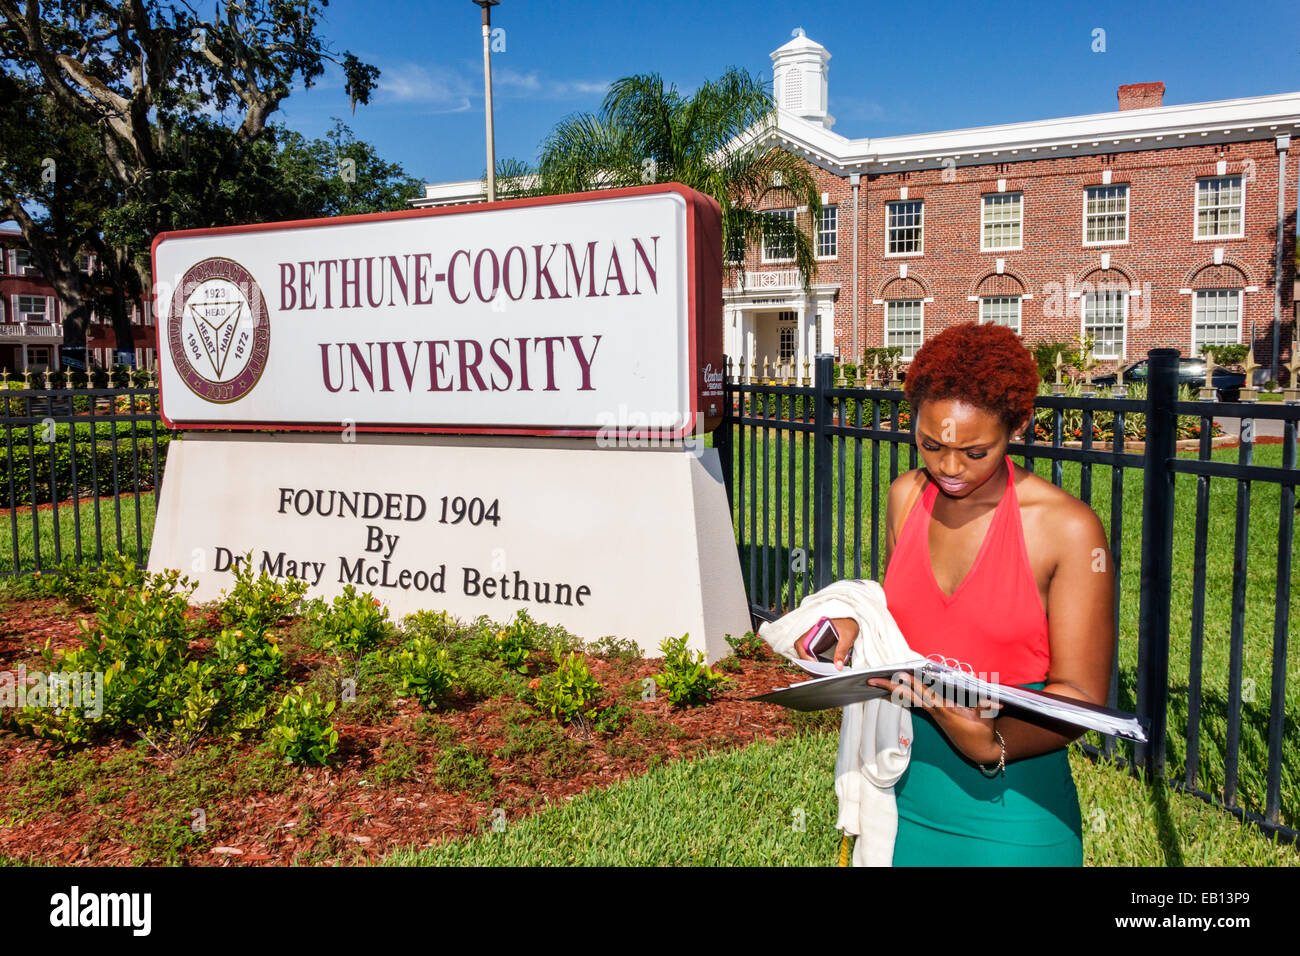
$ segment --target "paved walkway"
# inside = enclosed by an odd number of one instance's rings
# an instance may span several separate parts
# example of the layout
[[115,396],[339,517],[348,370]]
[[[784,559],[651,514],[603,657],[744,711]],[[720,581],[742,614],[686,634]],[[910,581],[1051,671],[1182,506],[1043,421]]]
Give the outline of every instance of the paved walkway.
[[[1276,419],[1255,419],[1255,434],[1261,437],[1272,436],[1283,437],[1284,422]],[[1216,416],[1214,420],[1221,426],[1225,434],[1239,435],[1241,418]]]

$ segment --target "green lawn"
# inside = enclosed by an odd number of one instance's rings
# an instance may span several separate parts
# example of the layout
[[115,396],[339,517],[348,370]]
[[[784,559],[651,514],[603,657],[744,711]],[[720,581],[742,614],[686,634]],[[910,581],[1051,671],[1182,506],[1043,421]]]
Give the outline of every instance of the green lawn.
[[[138,531],[136,501],[133,495],[82,501],[75,509],[72,504],[62,504],[57,508],[59,535],[57,554],[54,533],[56,508],[43,508],[36,511],[37,519],[33,522],[33,509],[29,506],[0,511],[0,575],[14,572],[13,543],[16,536],[19,572],[29,572],[35,569],[35,539],[40,539],[40,567],[49,568],[59,563],[59,556],[76,558],[79,539],[82,560],[94,563],[98,554],[119,551],[130,556],[147,558],[155,517],[154,491],[140,492],[139,523]],[[96,528],[98,524],[101,551],[97,552]]]
[[[735,751],[709,753],[656,768],[649,773],[549,806],[518,821],[504,820],[504,830],[493,831],[491,818],[484,819],[480,836],[442,843],[430,849],[407,849],[388,855],[384,865],[478,866],[485,865],[675,866],[684,865],[755,866],[828,866],[837,864],[840,838],[834,827],[835,805],[833,774],[838,736],[835,732],[812,731],[774,743],[763,742]],[[1111,766],[1093,765],[1084,755],[1070,754],[1083,817],[1085,865],[1112,866],[1298,865],[1300,857],[1293,847],[1275,845],[1254,828],[1241,826],[1229,814],[1189,797],[1173,794],[1164,783],[1150,789]]]
[[[812,587],[812,579],[790,572],[805,544],[805,488],[803,437],[791,443],[788,432],[778,445],[775,431],[765,437],[750,430],[734,461],[733,519],[740,528],[742,574],[755,577],[750,592],[757,604],[789,606],[787,580],[794,579],[794,604]],[[1280,486],[1256,482],[1251,488],[1243,603],[1242,724],[1238,779],[1240,805],[1263,815],[1279,548]],[[1210,793],[1223,793],[1227,738],[1231,620],[1233,603],[1236,481],[1212,478],[1208,512],[1201,677],[1200,762],[1193,785]],[[871,577],[873,487],[879,518],[874,547],[883,556],[885,502],[891,477],[909,469],[915,446],[895,446],[897,466],[892,470],[890,444],[836,439],[832,465],[833,537],[832,577]],[[1172,581],[1168,772],[1182,779],[1186,772],[1193,598],[1197,590],[1192,572],[1198,481],[1186,475],[1175,480],[1174,576]],[[1121,577],[1119,628],[1119,707],[1134,711],[1140,579],[1143,475],[1140,469],[1123,470],[1122,533],[1116,543]],[[1282,822],[1295,828],[1300,821],[1300,664],[1292,652],[1287,665],[1282,753]],[[1094,465],[1089,500],[1110,536],[1113,468]],[[1288,630],[1294,632],[1300,620],[1300,555],[1295,555],[1293,533]],[[1259,445],[1253,449],[1253,464],[1281,467],[1282,445]],[[1061,486],[1081,498],[1082,465],[1063,463]],[[1238,448],[1212,451],[1215,461],[1237,462]],[[1051,462],[1037,458],[1035,472],[1051,481]],[[770,489],[766,515],[763,510],[763,473]],[[878,445],[879,471],[872,473],[873,445]],[[863,480],[860,491],[853,482],[860,468]],[[1100,746],[1101,736],[1089,733],[1088,740]]]

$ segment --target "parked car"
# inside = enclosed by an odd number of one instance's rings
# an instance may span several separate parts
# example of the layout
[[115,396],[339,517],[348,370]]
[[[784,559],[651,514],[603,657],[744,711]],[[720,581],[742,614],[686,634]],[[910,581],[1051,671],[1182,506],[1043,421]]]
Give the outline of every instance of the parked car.
[[[1212,387],[1216,388],[1221,401],[1238,401],[1240,396],[1240,390],[1245,384],[1245,374],[1216,368],[1212,375]],[[1178,382],[1180,386],[1187,385],[1197,390],[1205,385],[1206,361],[1201,358],[1179,357],[1178,362]],[[1147,359],[1143,359],[1123,370],[1124,383],[1146,382],[1148,378]],[[1092,381],[1099,386],[1113,386],[1116,382],[1116,374],[1096,376]]]

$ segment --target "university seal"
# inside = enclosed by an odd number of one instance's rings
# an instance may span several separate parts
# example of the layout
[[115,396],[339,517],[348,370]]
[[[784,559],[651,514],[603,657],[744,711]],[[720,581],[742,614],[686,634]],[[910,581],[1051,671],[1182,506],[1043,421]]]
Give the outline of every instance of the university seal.
[[231,403],[244,397],[254,388],[265,369],[269,353],[270,327],[267,307],[260,288],[246,269],[231,259],[208,258],[187,269],[172,299],[167,331],[169,353],[180,377],[197,396],[212,403]]

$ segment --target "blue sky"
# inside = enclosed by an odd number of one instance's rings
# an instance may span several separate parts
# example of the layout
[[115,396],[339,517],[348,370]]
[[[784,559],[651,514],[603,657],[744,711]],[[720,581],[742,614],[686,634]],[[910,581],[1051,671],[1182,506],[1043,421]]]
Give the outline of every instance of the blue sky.
[[[1041,2],[850,4],[660,0],[632,3],[504,1],[493,11],[493,25],[504,28],[506,49],[493,57],[497,155],[531,159],[552,125],[570,112],[597,111],[606,85],[621,75],[656,71],[684,92],[735,64],[771,79],[770,53],[799,27],[831,51],[829,90],[835,131],[850,137],[902,134],[1115,110],[1117,85],[1163,80],[1167,105],[1300,90],[1300,43],[1295,2],[1045,3]],[[324,32],[336,50],[349,49],[382,70],[381,87],[371,104],[351,115],[337,71],[285,100],[276,119],[310,136],[323,134],[337,115],[388,159],[427,181],[478,178],[485,168],[481,44],[478,8],[468,0],[336,0],[326,10]],[[1096,29],[1104,30],[1105,52],[1092,52]]]

